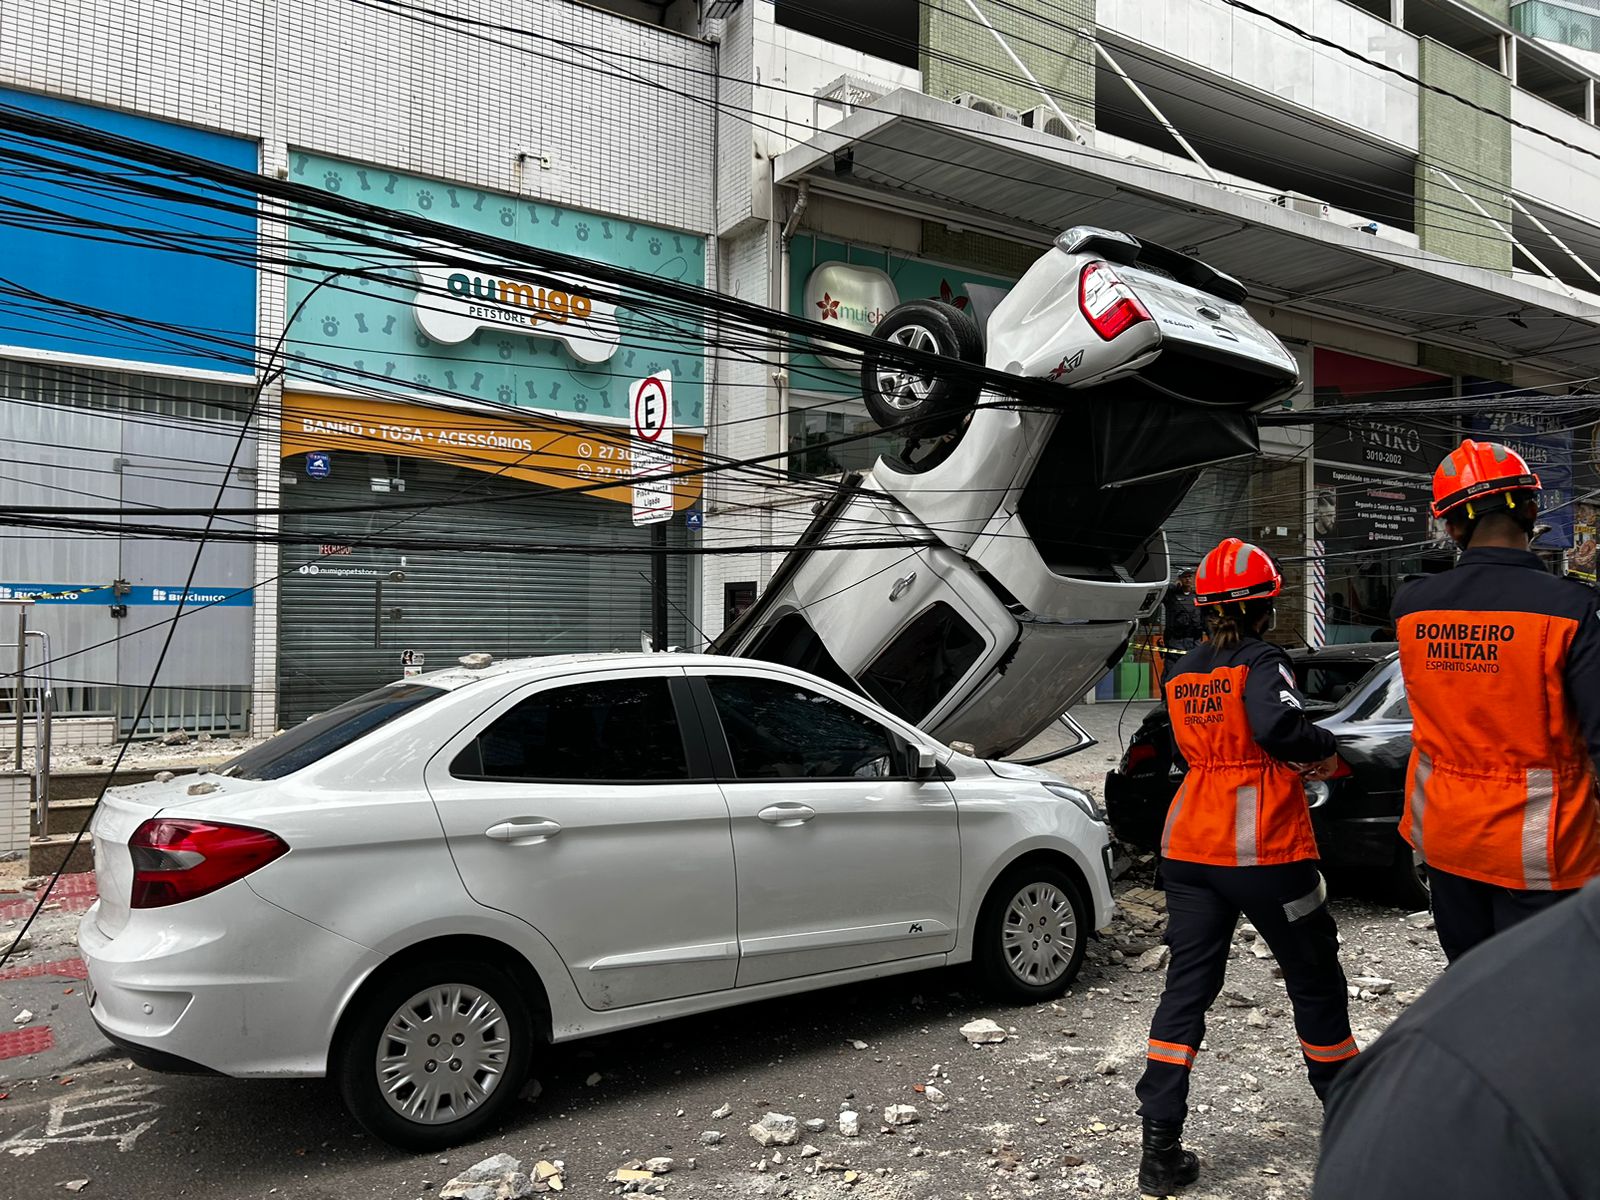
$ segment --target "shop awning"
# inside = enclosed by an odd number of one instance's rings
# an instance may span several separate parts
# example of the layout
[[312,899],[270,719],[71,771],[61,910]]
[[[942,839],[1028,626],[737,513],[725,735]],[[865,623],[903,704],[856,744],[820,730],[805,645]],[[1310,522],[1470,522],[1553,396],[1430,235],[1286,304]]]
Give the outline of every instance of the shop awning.
[[1469,266],[1191,178],[1092,150],[1067,140],[912,91],[898,89],[775,159],[775,179],[786,186],[808,180],[813,190],[1045,246],[1062,229],[1081,224],[1121,229],[1197,256],[1246,283],[1255,302],[1291,312],[1316,315],[1567,376],[1600,377],[1600,307],[1496,272]]

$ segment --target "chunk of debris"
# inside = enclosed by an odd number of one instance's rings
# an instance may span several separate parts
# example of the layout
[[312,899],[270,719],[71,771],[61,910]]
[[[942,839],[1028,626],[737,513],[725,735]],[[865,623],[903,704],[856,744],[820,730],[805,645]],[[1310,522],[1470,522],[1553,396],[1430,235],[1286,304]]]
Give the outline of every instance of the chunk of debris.
[[30,1010],[24,1009],[14,1017],[14,1023],[18,1025],[26,1025],[34,1019],[35,1014]]
[[864,1051],[870,1048],[867,1042],[858,1039],[852,1041],[851,1044],[856,1051]]
[[720,1130],[709,1130],[701,1133],[699,1137],[700,1143],[707,1146],[715,1146],[721,1144],[726,1135]]
[[1112,1076],[1118,1074],[1122,1065],[1122,1060],[1115,1056],[1109,1056],[1096,1063],[1093,1069],[1096,1074],[1103,1076]]
[[1391,992],[1395,984],[1394,980],[1373,976],[1355,976],[1350,982],[1362,990],[1369,991],[1376,995],[1381,995]]
[[914,1106],[902,1104],[889,1105],[884,1111],[884,1121],[891,1126],[906,1126],[920,1122],[920,1114]]
[[971,1044],[976,1045],[998,1044],[1004,1042],[1008,1035],[1004,1028],[991,1019],[985,1018],[970,1022],[960,1028],[961,1035]]
[[68,1191],[74,1193],[82,1191],[91,1181],[87,1178],[80,1178],[63,1182],[58,1185]]
[[852,1110],[846,1110],[839,1113],[838,1124],[839,1133],[844,1137],[849,1138],[859,1137],[860,1133],[860,1117],[858,1113]]
[[717,1120],[724,1119],[730,1115],[733,1110],[731,1104],[724,1103],[711,1113],[711,1119]]
[[1246,1014],[1245,1023],[1252,1028],[1264,1029],[1268,1027],[1269,1020],[1261,1008],[1253,1008]]
[[1253,995],[1236,989],[1229,989],[1222,992],[1222,998],[1226,1007],[1245,1008],[1252,1008],[1259,1005],[1259,999]]
[[820,1133],[826,1131],[827,1127],[827,1122],[819,1118],[807,1119],[803,1124],[806,1131],[814,1133]]
[[751,1125],[748,1130],[749,1136],[763,1147],[794,1144],[799,1138],[798,1122],[795,1117],[768,1111],[759,1122]]
[[674,1161],[671,1157],[659,1156],[644,1160],[643,1169],[655,1175],[670,1174],[674,1166]]
[[586,1080],[586,1086],[593,1087],[602,1082],[603,1076],[600,1072],[594,1072]]
[[1165,944],[1161,944],[1143,952],[1136,960],[1129,964],[1129,969],[1137,973],[1160,969],[1165,967],[1170,957],[1170,947]]
[[508,1154],[501,1153],[480,1161],[447,1182],[439,1192],[440,1200],[520,1200],[533,1192],[533,1181],[523,1171],[521,1161]]
[[925,1088],[923,1093],[929,1102],[938,1107],[946,1107],[949,1103],[948,1098],[944,1092],[936,1086],[929,1084]]

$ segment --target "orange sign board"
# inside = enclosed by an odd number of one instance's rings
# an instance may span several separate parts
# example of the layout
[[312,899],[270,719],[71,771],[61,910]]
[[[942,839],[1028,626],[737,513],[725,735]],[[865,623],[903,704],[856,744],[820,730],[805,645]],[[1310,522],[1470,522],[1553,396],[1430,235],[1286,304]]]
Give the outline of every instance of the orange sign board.
[[[396,401],[287,393],[283,401],[282,454],[353,451],[425,458],[558,489],[584,488],[599,498],[632,506],[633,440],[629,428],[589,425],[535,414],[507,415],[414,405]],[[698,471],[704,464],[704,436],[678,434],[673,449],[673,472]],[[702,491],[701,474],[685,475],[673,483],[673,505],[678,511],[692,506]]]

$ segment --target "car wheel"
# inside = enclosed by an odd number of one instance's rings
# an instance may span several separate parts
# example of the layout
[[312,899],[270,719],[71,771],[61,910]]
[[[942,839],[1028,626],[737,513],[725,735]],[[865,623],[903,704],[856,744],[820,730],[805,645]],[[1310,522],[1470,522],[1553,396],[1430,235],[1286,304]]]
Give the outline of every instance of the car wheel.
[[1065,870],[1042,862],[1007,872],[991,889],[978,922],[974,961],[987,987],[1000,998],[1019,1003],[1033,1003],[1058,997],[1069,987],[1081,967],[1090,930],[1089,908],[1078,885]]
[[343,1100],[366,1130],[389,1143],[412,1150],[434,1150],[469,1139],[496,1119],[516,1095],[530,1067],[533,1027],[528,1007],[509,975],[484,963],[441,961],[404,968],[364,995],[336,1055],[335,1072]]
[[1383,886],[1384,897],[1391,903],[1410,912],[1430,908],[1431,892],[1425,866],[1410,845],[1401,841],[1391,864],[1385,871]]
[[[881,427],[916,437],[936,437],[953,429],[978,398],[979,386],[975,380],[923,374],[868,350],[863,356],[861,372],[863,395],[870,416]],[[963,310],[942,301],[918,300],[897,305],[878,323],[874,335],[892,344],[974,364],[982,363],[982,339],[975,319]]]

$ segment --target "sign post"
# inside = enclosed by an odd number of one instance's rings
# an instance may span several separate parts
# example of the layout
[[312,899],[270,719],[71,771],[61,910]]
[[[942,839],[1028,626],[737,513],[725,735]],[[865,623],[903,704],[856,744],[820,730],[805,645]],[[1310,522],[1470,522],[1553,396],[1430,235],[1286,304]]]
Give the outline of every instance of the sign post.
[[652,525],[651,540],[652,648],[659,652],[667,647],[667,582],[666,523],[673,514],[673,491],[670,475],[672,468],[671,373],[662,372],[630,385],[630,409],[634,440],[632,449],[633,525]]

